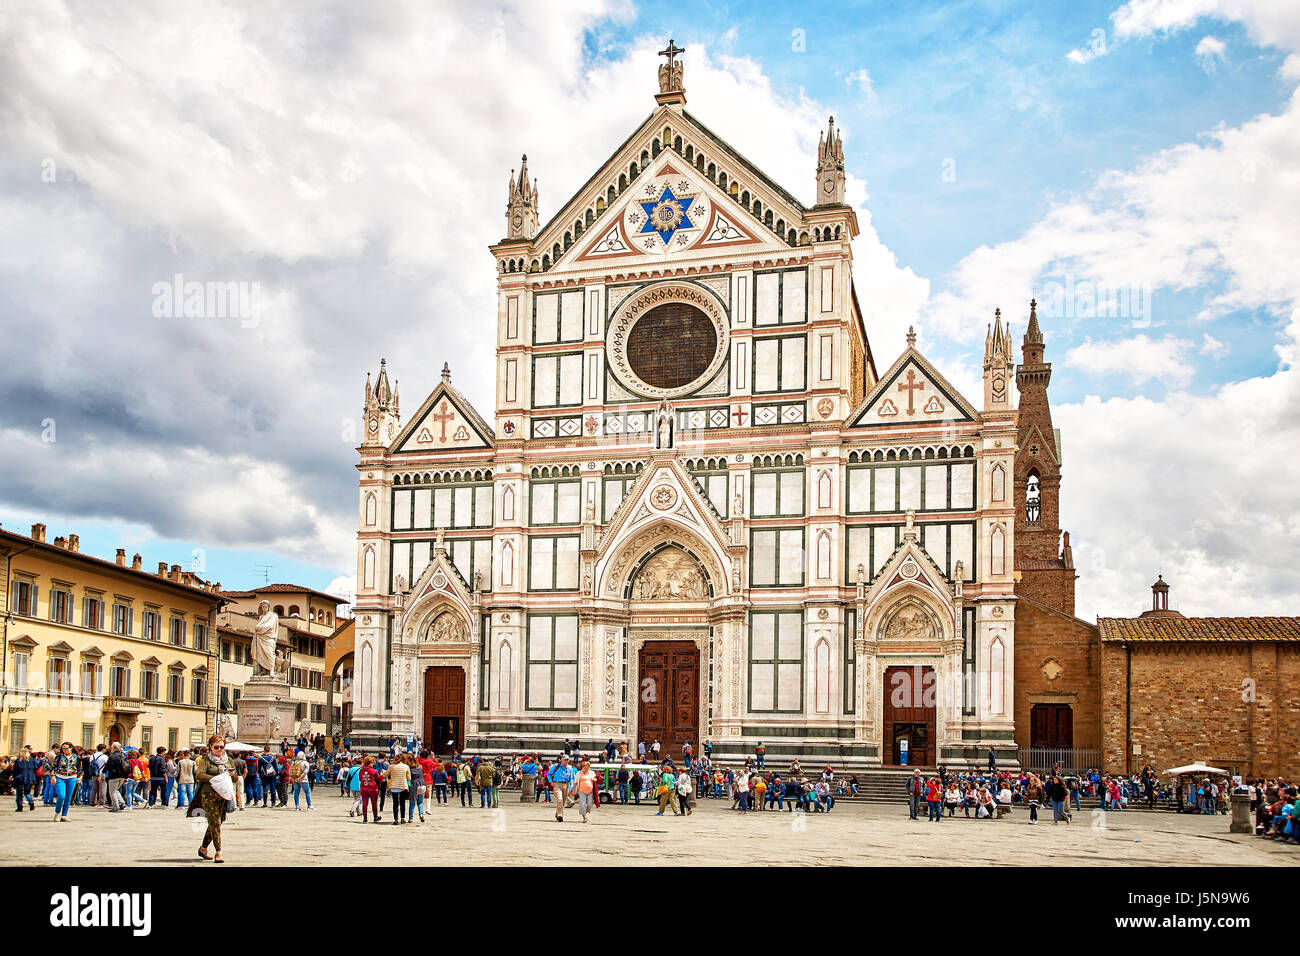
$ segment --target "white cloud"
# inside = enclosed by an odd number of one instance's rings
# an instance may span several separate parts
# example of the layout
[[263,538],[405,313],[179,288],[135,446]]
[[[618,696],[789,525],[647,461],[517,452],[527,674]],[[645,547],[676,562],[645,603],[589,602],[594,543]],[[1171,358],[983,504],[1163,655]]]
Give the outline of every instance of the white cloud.
[[1066,364],[1096,376],[1115,374],[1127,376],[1134,384],[1141,385],[1156,379],[1173,388],[1185,387],[1192,379],[1195,370],[1185,357],[1194,343],[1168,335],[1158,341],[1141,334],[1127,339],[1095,342],[1090,339],[1070,350],[1066,356]]
[[1208,333],[1204,333],[1202,344],[1199,350],[1201,354],[1206,355],[1217,361],[1226,355],[1230,350],[1229,346],[1215,338]]
[[1082,614],[1132,615],[1148,606],[1148,587],[1159,567],[1173,586],[1171,601],[1186,614],[1295,614],[1295,596],[1300,587],[1294,562],[1270,557],[1292,554],[1300,526],[1300,483],[1280,479],[1279,463],[1294,461],[1300,451],[1300,314],[1297,309],[1285,330],[1276,372],[1233,383],[1203,397],[1180,392],[1159,403],[1142,397],[1101,399],[1091,395],[1081,402],[1053,406],[1054,422],[1062,429],[1065,454],[1061,505],[1063,527],[1070,529],[1079,573],[1078,605]]
[[1226,62],[1226,42],[1207,34],[1197,44],[1194,53],[1203,71],[1207,73],[1214,73],[1219,64]]
[[1252,42],[1262,46],[1274,46],[1286,50],[1300,50],[1300,7],[1291,0],[1130,0],[1111,15],[1118,37],[1144,37],[1174,33],[1192,27],[1203,17],[1243,23]]
[[1088,43],[1081,47],[1070,51],[1066,55],[1066,59],[1076,64],[1083,65],[1094,59],[1107,55],[1110,51],[1105,30],[1096,27],[1092,32]]

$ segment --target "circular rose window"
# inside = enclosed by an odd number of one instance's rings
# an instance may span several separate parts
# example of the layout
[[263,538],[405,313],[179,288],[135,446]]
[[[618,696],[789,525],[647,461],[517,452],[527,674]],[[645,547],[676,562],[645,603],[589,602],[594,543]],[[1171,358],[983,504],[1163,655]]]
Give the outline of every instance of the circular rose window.
[[671,282],[651,286],[631,295],[614,310],[607,342],[611,371],[631,390],[646,397],[671,398],[686,395],[703,386],[717,374],[725,361],[728,350],[728,320],[721,302],[711,291],[693,283]]
[[694,381],[706,371],[716,350],[717,336],[712,323],[702,311],[686,303],[675,302],[654,307],[637,320],[628,338],[627,357],[632,370],[643,381],[660,389],[677,389]]

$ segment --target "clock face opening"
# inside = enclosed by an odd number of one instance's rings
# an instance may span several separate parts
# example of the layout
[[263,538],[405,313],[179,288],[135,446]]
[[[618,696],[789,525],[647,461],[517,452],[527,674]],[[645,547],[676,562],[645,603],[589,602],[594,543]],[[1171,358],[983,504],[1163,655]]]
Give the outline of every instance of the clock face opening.
[[708,370],[717,350],[717,333],[711,320],[704,312],[685,302],[670,302],[652,308],[636,321],[629,334],[627,344],[627,359],[632,371],[644,382],[659,389],[677,389],[692,383]]

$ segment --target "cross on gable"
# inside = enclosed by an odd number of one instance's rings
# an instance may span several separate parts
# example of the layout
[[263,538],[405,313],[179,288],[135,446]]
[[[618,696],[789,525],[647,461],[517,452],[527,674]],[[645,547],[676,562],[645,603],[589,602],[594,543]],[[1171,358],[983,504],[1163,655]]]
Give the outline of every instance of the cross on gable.
[[448,402],[444,399],[441,405],[439,412],[429,416],[434,420],[439,422],[441,426],[441,436],[440,440],[444,442],[447,440],[446,427],[447,423],[455,418],[454,413],[450,412]]
[[667,64],[670,74],[675,64],[675,59],[678,54],[684,52],[684,48],[677,48],[673,39],[671,38],[668,46],[665,50],[659,51],[658,56],[667,56]]
[[901,383],[897,386],[898,390],[906,393],[908,402],[908,414],[915,414],[914,401],[914,394],[916,390],[925,389],[925,381],[916,382],[915,377],[915,373],[913,369],[909,368],[907,374],[907,384]]

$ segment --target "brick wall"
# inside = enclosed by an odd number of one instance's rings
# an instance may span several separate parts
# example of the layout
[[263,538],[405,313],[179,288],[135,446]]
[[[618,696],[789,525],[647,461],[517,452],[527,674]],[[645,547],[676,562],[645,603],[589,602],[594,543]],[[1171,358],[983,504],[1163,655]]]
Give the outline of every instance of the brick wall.
[[[1020,572],[1021,578],[1016,587],[1016,596],[1030,599],[1071,616],[1075,613],[1075,583],[1077,576],[1075,570],[1067,568],[1063,565],[1058,569],[1025,569]],[[1016,547],[1020,551],[1020,542],[1017,538]]]
[[[1016,742],[1019,746],[1030,747],[1030,714],[1033,703],[1068,703],[1073,711],[1073,745],[1076,749],[1101,747],[1100,652],[1099,632],[1096,626],[1058,611],[1025,595],[1022,581],[1016,588],[1018,600],[1016,608],[1014,714]],[[1044,672],[1044,665],[1051,658],[1055,659],[1050,669],[1061,668],[1058,676],[1050,681]]]
[[1126,668],[1131,671],[1131,741],[1142,748],[1131,760],[1127,769],[1137,769],[1149,762],[1159,770],[1202,760],[1246,775],[1300,775],[1300,705],[1297,701],[1297,682],[1300,678],[1300,645],[1262,643],[1135,643],[1127,665],[1125,647],[1117,643],[1103,644],[1101,675],[1103,718],[1103,748],[1107,769],[1125,770],[1126,711]]

